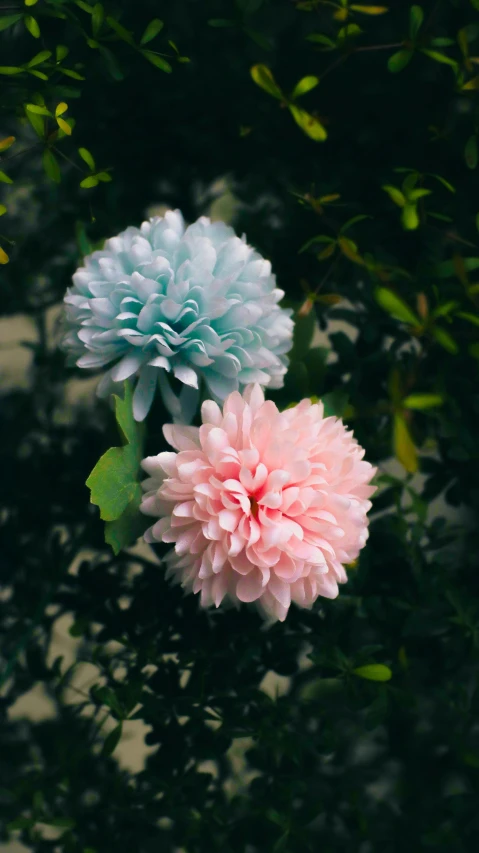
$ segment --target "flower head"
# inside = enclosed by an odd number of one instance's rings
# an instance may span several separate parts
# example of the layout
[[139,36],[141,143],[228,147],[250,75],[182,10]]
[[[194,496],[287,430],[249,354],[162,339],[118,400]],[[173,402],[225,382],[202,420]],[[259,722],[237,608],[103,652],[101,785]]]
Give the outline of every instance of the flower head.
[[[274,388],[281,387],[287,367],[286,354],[292,346],[292,322],[290,312],[277,306],[284,292],[276,288],[270,263],[254,250],[227,225],[202,217],[187,229],[179,211],[168,211],[164,217],[155,217],[142,224],[140,229],[132,227],[106,242],[105,247],[85,258],[85,265],[73,275],[74,286],[65,295],[67,333],[64,338],[64,346],[79,367],[98,368],[113,364],[100,383],[99,393],[108,393],[111,383],[138,376],[133,402],[135,419],[143,420],[150,408],[158,383],[165,403],[175,419],[190,420],[195,408],[199,376],[204,378],[210,397],[221,402],[232,392],[253,381]],[[170,372],[185,386],[180,399],[176,398],[165,376]]]
[[291,601],[309,608],[319,596],[336,598],[339,584],[348,580],[343,565],[354,560],[368,538],[367,513],[374,488],[369,484],[376,470],[363,459],[364,451],[339,419],[323,416],[323,404],[312,404],[309,398],[281,413],[272,401],[265,402],[261,388],[254,384],[241,395],[236,391],[226,399],[222,411],[214,401],[204,402],[201,428],[165,425],[163,434],[176,452],[165,452],[145,459],[141,464],[150,477],[144,484],[142,511],[160,518],[144,535],[148,542],[174,543],[174,550],[168,557],[168,575],[194,593],[201,593],[201,605],[219,605],[225,596],[236,602],[257,602],[265,614],[284,621]]

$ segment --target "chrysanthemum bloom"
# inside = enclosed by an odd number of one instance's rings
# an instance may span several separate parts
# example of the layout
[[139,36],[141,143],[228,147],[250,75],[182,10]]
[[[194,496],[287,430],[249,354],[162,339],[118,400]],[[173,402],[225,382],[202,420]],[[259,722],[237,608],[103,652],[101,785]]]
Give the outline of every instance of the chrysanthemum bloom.
[[[281,387],[287,367],[286,354],[292,346],[292,323],[290,312],[277,305],[284,293],[276,287],[270,263],[254,250],[227,225],[202,217],[187,229],[179,211],[169,211],[142,224],[140,229],[132,227],[106,242],[105,248],[85,258],[85,265],[73,275],[74,286],[65,295],[67,333],[64,338],[64,346],[79,367],[98,368],[113,364],[99,384],[99,395],[111,392],[112,384],[134,376],[138,377],[133,401],[135,420],[143,420],[149,410],[158,384],[164,400],[175,420],[189,421],[196,408],[199,377],[205,380],[209,396],[221,402],[233,391],[253,381],[274,388]],[[170,372],[185,386],[178,400],[165,375]]]
[[367,516],[374,487],[368,485],[376,470],[363,459],[364,452],[339,418],[323,416],[323,406],[304,399],[300,404],[281,413],[273,402],[265,400],[260,386],[249,386],[242,395],[235,391],[226,400],[222,411],[213,400],[203,403],[201,428],[165,425],[163,434],[176,452],[164,452],[144,460],[142,465],[151,478],[145,481],[142,511],[161,518],[144,535],[148,542],[174,543],[174,549],[167,558],[168,575],[195,593],[201,593],[201,605],[219,605],[226,595],[234,602],[256,602],[267,615],[284,621],[291,602],[309,608],[319,596],[336,598],[339,584],[348,580],[343,565],[355,559],[368,538]]

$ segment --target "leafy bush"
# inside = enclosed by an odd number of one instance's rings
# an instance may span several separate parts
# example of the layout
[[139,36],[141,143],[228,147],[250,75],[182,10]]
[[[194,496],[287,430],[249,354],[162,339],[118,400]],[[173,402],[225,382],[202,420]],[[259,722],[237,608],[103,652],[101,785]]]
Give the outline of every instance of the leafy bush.
[[[422,6],[353,4],[345,0],[226,0],[89,4],[80,0],[29,0],[1,10],[1,278],[3,315],[26,315],[35,324],[28,387],[6,388],[2,398],[1,567],[2,691],[0,841],[18,837],[28,849],[99,853],[118,850],[253,851],[468,851],[477,848],[479,775],[478,682],[479,619],[477,558],[478,460],[479,256],[478,245],[479,25],[477,0],[425,0]],[[285,389],[272,395],[280,407],[314,394],[345,419],[380,470],[368,544],[336,601],[323,601],[311,612],[292,609],[286,622],[265,630],[254,611],[200,612],[196,599],[168,586],[153,554],[125,549],[114,557],[84,483],[102,452],[119,441],[110,407],[89,397],[65,407],[84,372],[66,369],[51,319],[82,256],[157,205],[179,207],[190,221],[212,206],[269,259],[296,313],[295,343]],[[143,721],[148,754],[142,770],[127,770],[115,760],[135,721]],[[17,700],[40,683],[54,707],[54,718],[30,719],[11,712]],[[52,655],[52,635],[65,613],[77,642],[74,661]],[[163,412],[159,405],[148,420],[147,450],[158,453]],[[270,671],[289,680],[279,693],[264,688]],[[317,324],[327,339],[313,338]]]

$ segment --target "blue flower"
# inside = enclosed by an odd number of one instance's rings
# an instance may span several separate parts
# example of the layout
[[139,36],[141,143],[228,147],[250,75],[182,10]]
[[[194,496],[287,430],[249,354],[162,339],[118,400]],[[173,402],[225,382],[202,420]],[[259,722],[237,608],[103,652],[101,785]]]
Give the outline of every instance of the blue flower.
[[[78,269],[65,296],[66,330],[63,345],[77,366],[94,369],[110,366],[100,383],[98,392],[101,396],[111,391],[113,383],[137,376],[133,399],[134,417],[140,422],[148,414],[157,386],[175,421],[190,421],[197,406],[201,377],[206,384],[209,397],[221,402],[233,391],[253,382],[272,388],[281,387],[288,364],[286,354],[291,349],[293,324],[289,312],[277,305],[284,294],[276,286],[270,263],[254,250],[227,225],[202,217],[187,228],[179,211],[168,211],[165,216],[152,218],[139,228],[131,227],[105,243],[105,247],[85,258],[85,266]],[[185,386],[177,399],[167,377],[169,372]]]

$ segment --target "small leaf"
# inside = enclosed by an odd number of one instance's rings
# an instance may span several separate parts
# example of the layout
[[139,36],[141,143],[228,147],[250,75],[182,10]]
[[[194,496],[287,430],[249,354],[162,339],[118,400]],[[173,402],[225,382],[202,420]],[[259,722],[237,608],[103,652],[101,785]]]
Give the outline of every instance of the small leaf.
[[165,71],[167,73],[171,73],[172,69],[171,65],[164,58],[153,52],[148,50],[142,50],[141,52],[144,57],[154,65],[161,70]]
[[55,53],[57,62],[61,62],[68,54],[69,50],[66,46],[62,45],[58,45],[57,44]]
[[25,6],[30,7],[36,5],[36,2],[37,4],[38,0],[24,0],[25,4]]
[[43,50],[34,56],[27,64],[27,68],[31,68],[36,66],[49,59],[52,55],[51,51]]
[[118,21],[109,15],[106,19],[108,24],[116,33],[120,38],[131,46],[135,47],[135,41],[130,31],[126,30]]
[[479,76],[476,76],[470,80],[465,84],[462,87],[462,91],[470,91],[479,90]]
[[408,201],[413,202],[417,201],[421,198],[431,195],[431,190],[426,189],[422,188],[418,188],[411,191],[408,196]]
[[10,136],[2,140],[0,140],[0,152],[4,152],[4,151],[8,150],[15,141],[16,138],[14,136]]
[[83,188],[92,188],[98,185],[99,181],[97,177],[95,176],[89,176],[81,181],[80,183],[80,187]]
[[93,8],[92,15],[92,31],[94,36],[96,37],[100,30],[104,17],[104,9],[102,3],[96,3]]
[[44,118],[29,111],[25,105],[25,113],[28,120],[39,137],[43,140],[45,133],[45,123]]
[[335,42],[330,38],[322,34],[318,33],[313,33],[307,36],[306,35],[306,40],[310,41],[310,42],[319,44],[324,45],[326,49],[332,50],[336,48]]
[[103,747],[102,752],[103,757],[108,757],[112,755],[118,744],[121,738],[122,734],[122,722],[120,722],[110,733],[105,740]]
[[55,110],[55,117],[58,117],[57,118],[62,115],[66,112],[68,108],[68,104],[64,102],[60,102],[57,106]]
[[407,203],[402,211],[401,218],[402,223],[405,230],[414,230],[418,228],[419,224],[419,218],[416,206],[412,204]]
[[[353,217],[346,222],[341,228],[341,234],[343,234],[352,227],[356,224],[367,219],[371,219],[372,217],[368,215],[364,214],[360,214]],[[324,200],[320,199],[320,202]]]
[[57,118],[57,123],[58,125],[65,134],[70,135],[71,135],[72,131],[72,129],[69,123],[63,119],[61,118]]
[[140,42],[142,45],[147,43],[154,39],[161,31],[163,29],[164,25],[163,21],[157,18],[151,21],[147,26],[141,38]]
[[251,77],[256,84],[269,94],[276,98],[281,100],[283,96],[281,89],[278,87],[271,71],[266,65],[255,65],[250,70]]
[[415,473],[418,468],[417,452],[410,434],[408,426],[402,414],[397,413],[394,415],[393,428],[393,441],[394,455],[409,473]]
[[299,81],[296,85],[291,95],[291,98],[294,99],[303,95],[315,88],[320,82],[318,77],[314,76],[306,76]]
[[5,172],[1,171],[0,172],[0,182],[11,184],[13,183],[13,181]]
[[36,19],[32,16],[26,16],[24,19],[24,23],[27,29],[33,37],[38,38],[40,37],[40,28],[38,23]]
[[3,265],[7,264],[9,261],[9,257],[0,245],[0,264]]
[[382,188],[389,196],[393,202],[397,205],[402,208],[405,206],[406,202],[405,196],[403,194],[399,189],[393,186],[389,185],[383,185]]
[[0,205],[0,216],[4,215],[7,211],[7,207],[5,205],[1,204]]
[[444,404],[444,398],[442,394],[424,393],[415,393],[408,396],[402,400],[402,404],[406,409],[422,410],[440,406]]
[[465,147],[464,154],[466,164],[469,169],[474,169],[477,167],[478,159],[478,150],[477,139],[476,135],[471,135],[468,140]]
[[58,184],[61,180],[61,174],[58,162],[51,150],[49,148],[45,148],[42,159],[45,172],[50,179]]
[[412,40],[414,41],[416,38],[422,25],[424,17],[423,9],[417,5],[413,5],[410,9],[410,14],[409,33]]
[[295,121],[308,137],[315,141],[324,141],[327,137],[327,133],[320,121],[304,110],[294,105],[289,106],[290,111]]
[[458,70],[458,65],[456,61],[452,59],[448,56],[439,52],[423,48],[421,51],[422,53],[435,61],[439,63],[446,64],[453,68],[454,70]]
[[347,258],[353,262],[363,266],[365,265],[365,262],[358,253],[356,245],[353,241],[345,237],[340,236],[338,240],[338,245],[341,251]]
[[456,316],[469,322],[479,327],[479,315],[475,315],[469,312],[465,312],[461,311],[462,312],[457,312]]
[[57,67],[57,71],[72,79],[81,81],[85,80],[85,77],[81,75],[77,72],[70,69],[63,68]]
[[12,75],[12,76],[23,72],[24,69],[20,68],[22,67],[5,66],[0,66],[0,74],[8,75]]
[[44,106],[33,104],[28,103],[24,106],[27,111],[37,115],[46,116],[50,117],[52,115],[50,111]]
[[92,155],[89,150],[81,146],[78,150],[80,156],[92,171],[94,171],[96,167],[95,165],[95,161]]
[[372,664],[358,667],[353,670],[354,674],[361,678],[368,680],[382,682],[389,681],[392,677],[392,672],[390,668],[382,664]]
[[402,322],[415,326],[421,325],[419,319],[404,301],[397,295],[387,288],[377,288],[374,295],[378,304],[394,318]]
[[441,346],[445,349],[452,354],[456,354],[459,350],[458,346],[448,331],[447,331],[441,327],[436,326],[432,330],[432,335]]
[[102,171],[96,174],[96,176],[100,182],[110,182],[112,181],[112,177],[109,173],[105,171]]
[[12,26],[23,18],[22,14],[14,14],[0,17],[0,32],[5,30]]
[[381,6],[357,5],[351,5],[350,8],[354,11],[358,13],[372,16],[381,15],[388,12],[388,8]]
[[404,69],[410,62],[413,55],[413,51],[407,49],[403,49],[393,54],[389,59],[387,65],[389,71],[393,73],[397,73]]
[[434,178],[438,181],[447,189],[452,193],[455,193],[456,191],[453,185],[441,176],[436,174],[431,173],[431,175],[430,176]]

